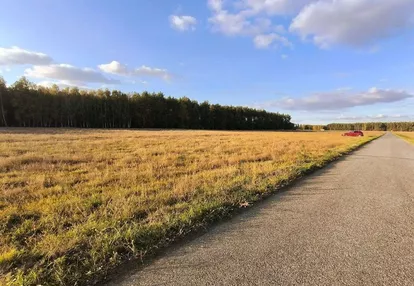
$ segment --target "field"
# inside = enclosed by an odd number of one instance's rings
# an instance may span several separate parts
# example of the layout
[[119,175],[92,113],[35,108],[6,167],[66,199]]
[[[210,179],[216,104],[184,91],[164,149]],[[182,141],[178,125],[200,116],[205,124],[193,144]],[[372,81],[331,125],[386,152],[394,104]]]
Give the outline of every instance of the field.
[[396,132],[396,135],[409,142],[414,144],[414,132]]
[[363,138],[342,137],[338,132],[310,132],[304,133],[284,132],[220,132],[198,131],[125,131],[46,129],[0,129],[0,136],[0,243],[0,284],[21,285],[89,285],[104,277],[108,271],[128,259],[140,259],[184,235],[266,196],[301,175],[380,135],[380,131],[369,133]]

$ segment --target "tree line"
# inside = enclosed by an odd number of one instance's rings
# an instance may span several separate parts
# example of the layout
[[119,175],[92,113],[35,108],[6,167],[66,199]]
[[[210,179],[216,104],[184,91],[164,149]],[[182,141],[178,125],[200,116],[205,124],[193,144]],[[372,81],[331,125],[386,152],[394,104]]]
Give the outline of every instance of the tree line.
[[4,79],[0,77],[0,126],[21,127],[65,127],[88,128],[163,128],[221,130],[289,130],[294,128],[290,115],[270,112],[244,107],[224,106],[207,102],[199,103],[186,97],[180,98],[166,97],[161,93],[125,93],[115,90],[81,90],[75,87],[61,89],[56,85],[49,87],[38,86],[23,77],[10,86],[6,85]]
[[310,131],[316,131],[327,130],[338,131],[351,130],[374,131],[414,131],[414,122],[366,122],[364,123],[334,123],[326,125],[319,125],[301,124],[295,125],[295,130]]
[[319,125],[301,124],[297,124],[295,128],[296,130],[309,131],[316,131],[327,130],[327,126],[325,125]]
[[328,124],[327,127],[328,130],[351,130],[374,131],[414,131],[414,122],[368,122],[366,123],[338,123]]

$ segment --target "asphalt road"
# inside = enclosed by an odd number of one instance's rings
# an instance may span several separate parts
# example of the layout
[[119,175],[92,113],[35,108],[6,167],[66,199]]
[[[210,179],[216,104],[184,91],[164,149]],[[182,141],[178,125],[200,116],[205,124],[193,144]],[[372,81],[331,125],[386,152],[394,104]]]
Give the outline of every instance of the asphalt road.
[[171,250],[142,269],[109,285],[141,285],[414,285],[414,147],[391,134],[387,134],[356,152],[302,180],[287,190],[234,218],[213,228],[207,233],[182,246]]

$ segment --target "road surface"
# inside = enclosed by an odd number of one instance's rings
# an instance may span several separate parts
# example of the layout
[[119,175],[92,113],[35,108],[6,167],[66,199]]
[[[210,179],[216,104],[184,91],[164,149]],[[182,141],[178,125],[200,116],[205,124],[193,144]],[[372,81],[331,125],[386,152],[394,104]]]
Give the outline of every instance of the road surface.
[[171,250],[142,269],[113,281],[111,285],[131,286],[140,285],[414,285],[414,146],[390,134],[386,135],[339,161],[297,183],[286,191],[275,196],[230,220],[215,227],[207,233],[182,246]]

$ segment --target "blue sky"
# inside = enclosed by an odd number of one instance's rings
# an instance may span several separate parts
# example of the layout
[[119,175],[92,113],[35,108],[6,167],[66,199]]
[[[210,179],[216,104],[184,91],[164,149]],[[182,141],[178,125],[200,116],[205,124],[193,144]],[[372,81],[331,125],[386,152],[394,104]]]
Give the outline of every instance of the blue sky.
[[87,88],[107,88],[125,91],[160,91],[175,97],[187,96],[193,99],[229,105],[241,105],[289,113],[297,123],[316,123],[383,120],[387,121],[414,120],[414,0],[215,0],[125,0],[119,1],[99,0],[41,0],[37,1],[3,0],[0,12],[0,74],[10,84],[23,75],[38,84],[49,85],[56,83],[63,87],[75,85]]

